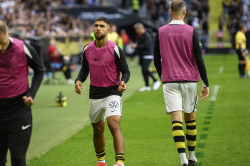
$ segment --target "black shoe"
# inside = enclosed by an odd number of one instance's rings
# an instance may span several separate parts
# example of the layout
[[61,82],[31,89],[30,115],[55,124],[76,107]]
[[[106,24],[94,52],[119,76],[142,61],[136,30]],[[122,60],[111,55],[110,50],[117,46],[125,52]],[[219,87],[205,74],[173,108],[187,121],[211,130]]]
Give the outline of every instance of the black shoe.
[[188,164],[184,164],[181,166],[188,166]]
[[188,166],[193,166],[197,163],[197,159],[196,158],[193,160],[188,160]]

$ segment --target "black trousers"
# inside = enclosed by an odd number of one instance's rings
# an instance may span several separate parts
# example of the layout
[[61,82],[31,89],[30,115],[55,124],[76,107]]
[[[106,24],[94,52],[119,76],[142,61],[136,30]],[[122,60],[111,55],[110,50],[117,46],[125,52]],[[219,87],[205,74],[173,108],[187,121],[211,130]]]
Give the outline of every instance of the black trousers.
[[70,65],[63,65],[62,70],[66,78],[67,79],[71,79],[71,70]]
[[149,66],[152,60],[153,59],[140,59],[140,63],[142,68],[142,72],[144,79],[145,82],[145,86],[149,86],[149,81],[148,77],[150,76],[153,80],[154,82],[157,81],[153,75],[151,71],[149,71]]
[[6,164],[6,158],[8,148],[10,150],[12,166],[26,166],[26,154],[30,141],[31,134],[32,128],[32,116],[31,111],[28,111],[23,113],[15,115],[11,115],[3,117],[0,117],[0,166],[5,166]]

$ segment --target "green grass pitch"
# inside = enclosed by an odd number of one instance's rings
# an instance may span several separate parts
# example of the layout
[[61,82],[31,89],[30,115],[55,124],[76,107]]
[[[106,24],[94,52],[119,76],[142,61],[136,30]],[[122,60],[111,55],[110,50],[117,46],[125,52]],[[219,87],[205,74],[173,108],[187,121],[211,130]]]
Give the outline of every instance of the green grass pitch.
[[[224,166],[228,165],[241,166],[246,166],[250,164],[250,119],[250,79],[239,79],[238,74],[237,65],[238,61],[236,56],[228,55],[213,55],[204,57],[210,84],[210,96],[204,101],[198,103],[198,110],[196,116],[197,129],[198,133],[197,137],[196,156],[198,160],[197,166]],[[89,80],[84,84],[83,95],[78,95],[74,93],[74,85],[42,85],[36,97],[33,109],[33,131],[32,138],[27,157],[29,166],[93,166],[97,163],[92,140],[92,129],[88,116],[88,94]],[[139,66],[130,66],[131,74],[131,78],[123,97],[123,115],[121,123],[121,127],[125,141],[125,153],[126,159],[125,164],[128,166],[180,166],[179,156],[172,137],[171,117],[165,113],[165,106],[163,98],[162,88],[156,91],[144,92],[137,92],[143,83]],[[108,166],[112,166],[115,162],[115,156],[112,137],[107,126],[106,127],[105,135],[106,141],[106,159]],[[55,106],[55,98],[58,94],[60,90],[67,96],[68,106],[63,108]],[[219,93],[214,92],[216,86]],[[77,73],[72,75],[76,77]]]

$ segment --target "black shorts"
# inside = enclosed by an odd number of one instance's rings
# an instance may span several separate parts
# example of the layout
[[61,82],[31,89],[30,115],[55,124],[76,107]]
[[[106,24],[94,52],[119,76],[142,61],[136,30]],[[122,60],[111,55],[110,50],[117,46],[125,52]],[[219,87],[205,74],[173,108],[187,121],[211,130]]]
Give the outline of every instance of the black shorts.
[[242,53],[240,49],[238,49],[236,50],[238,57],[239,60],[243,60],[243,61],[247,59],[243,56],[242,57]]
[[32,127],[32,118],[31,111],[27,111],[19,114],[3,116],[0,117],[0,166],[5,166],[6,160],[7,150],[9,149],[10,150],[12,166],[26,166],[26,154],[29,144],[31,135]]

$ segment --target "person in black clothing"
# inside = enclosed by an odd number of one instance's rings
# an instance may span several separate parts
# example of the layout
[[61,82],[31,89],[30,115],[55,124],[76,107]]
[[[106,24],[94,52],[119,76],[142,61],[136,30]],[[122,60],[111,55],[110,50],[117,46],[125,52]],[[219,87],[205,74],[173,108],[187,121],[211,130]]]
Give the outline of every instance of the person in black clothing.
[[[37,92],[43,78],[44,74],[44,68],[41,62],[37,53],[33,47],[26,43],[20,40],[10,37],[10,32],[8,32],[6,23],[0,20],[0,166],[6,166],[6,157],[8,149],[10,150],[12,166],[26,166],[26,154],[29,144],[31,135],[32,125],[32,120],[31,107],[34,103],[34,98]],[[28,66],[34,70],[34,75],[31,86],[29,89],[28,76]]]
[[134,25],[134,27],[136,32],[139,36],[138,40],[138,44],[134,44],[133,43],[132,48],[134,48],[138,51],[139,55],[139,62],[142,68],[142,73],[144,78],[145,84],[146,85],[138,90],[141,91],[150,91],[151,89],[149,86],[149,81],[148,77],[150,76],[153,80],[154,81],[153,90],[157,90],[160,86],[161,84],[159,80],[158,82],[154,76],[153,76],[152,72],[149,71],[149,66],[153,58],[152,43],[152,39],[150,35],[144,28],[143,24],[139,23],[138,23]]

